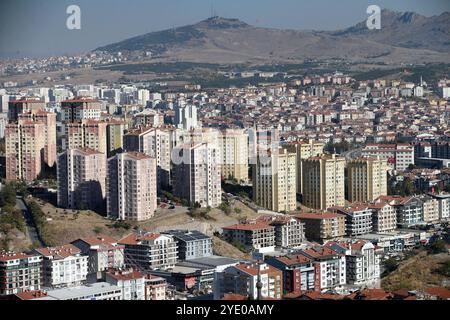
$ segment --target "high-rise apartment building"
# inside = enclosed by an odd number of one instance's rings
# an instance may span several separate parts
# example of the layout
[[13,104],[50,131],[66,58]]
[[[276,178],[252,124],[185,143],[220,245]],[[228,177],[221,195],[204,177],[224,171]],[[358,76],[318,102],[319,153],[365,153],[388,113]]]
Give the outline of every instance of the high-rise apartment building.
[[321,210],[325,210],[330,207],[335,206],[345,206],[345,158],[336,157],[335,155],[323,155],[321,156],[302,160],[303,164],[303,173],[302,177],[303,185],[303,204],[308,207]]
[[103,205],[105,197],[106,173],[106,155],[95,150],[87,148],[81,149],[70,149],[62,153],[58,156],[57,177],[58,186],[57,201],[59,207],[75,209],[87,209],[94,210],[99,208]]
[[179,157],[174,159],[174,195],[188,201],[193,204],[197,203],[202,207],[218,207],[221,203],[221,183],[219,150],[217,146],[207,143],[194,143],[180,146],[175,149],[176,153]]
[[98,151],[106,155],[108,150],[107,145],[107,123],[94,120],[82,120],[81,122],[71,123],[65,124],[65,137],[63,143],[63,149],[90,148]]
[[219,143],[221,151],[221,171],[222,177],[226,179],[230,178],[235,179],[239,182],[248,182],[248,159],[249,155],[248,150],[248,134],[243,131],[245,130],[237,129],[228,129],[221,132]]
[[303,175],[303,164],[302,160],[317,156],[322,155],[324,151],[324,143],[311,140],[307,141],[298,141],[289,143],[286,147],[289,151],[296,153],[297,159],[297,193],[302,194],[303,192],[302,173]]
[[19,115],[25,113],[30,113],[28,112],[34,113],[38,111],[43,111],[46,105],[45,101],[40,100],[34,97],[24,97],[18,100],[8,101],[8,121],[14,122],[18,120]]
[[296,197],[296,154],[289,152],[285,149],[278,149],[273,152],[267,151],[265,155],[259,154],[256,163],[253,167],[253,196],[254,200],[258,205],[270,210],[280,212],[287,212],[296,210],[297,206]]
[[153,216],[157,206],[156,160],[142,153],[133,152],[118,154],[108,160],[107,187],[107,213],[108,217],[121,220],[127,220],[142,221],[147,220]]
[[358,158],[347,163],[348,181],[348,200],[352,202],[367,202],[373,201],[379,197],[387,195],[387,174],[388,168],[386,160],[370,158]]
[[61,103],[61,107],[62,121],[70,123],[73,122],[78,122],[82,120],[91,119],[96,120],[100,120],[101,114],[101,102],[97,100],[89,98],[80,97],[74,99],[63,101]]
[[191,104],[186,105],[182,105],[176,104],[174,110],[175,108],[175,124],[178,128],[188,130],[190,130],[197,127],[198,125],[197,111],[197,107],[196,106]]
[[165,128],[156,128],[148,127],[146,128],[140,128],[129,131],[124,137],[124,147],[125,151],[141,152],[156,159],[157,169],[157,178],[158,186],[168,187],[171,181],[170,173],[171,171],[172,131]]

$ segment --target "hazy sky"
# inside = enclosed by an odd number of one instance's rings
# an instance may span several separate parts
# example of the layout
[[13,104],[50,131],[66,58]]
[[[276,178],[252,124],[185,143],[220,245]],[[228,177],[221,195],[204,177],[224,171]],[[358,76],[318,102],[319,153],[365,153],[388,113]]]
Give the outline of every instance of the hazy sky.
[[[35,56],[83,52],[133,36],[174,27],[195,23],[211,16],[211,10],[213,6],[216,15],[228,18],[237,18],[256,26],[305,30],[333,30],[348,27],[367,18],[366,9],[369,4],[376,4],[383,8],[400,11],[413,11],[428,16],[437,15],[445,11],[450,11],[450,0],[274,0],[104,0],[0,0],[0,56]],[[72,4],[78,4],[81,9],[81,30],[67,30],[66,25],[67,16],[66,8]]]

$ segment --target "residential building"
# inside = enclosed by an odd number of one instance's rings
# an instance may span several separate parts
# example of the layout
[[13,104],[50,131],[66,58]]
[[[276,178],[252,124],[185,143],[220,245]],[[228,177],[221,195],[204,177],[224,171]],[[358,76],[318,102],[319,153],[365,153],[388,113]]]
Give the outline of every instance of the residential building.
[[41,255],[0,251],[0,295],[9,295],[18,293],[29,290],[40,290],[42,283],[42,259]]
[[105,199],[106,171],[106,155],[95,150],[87,148],[81,149],[70,149],[62,153],[58,156],[57,177],[58,190],[57,195],[57,203],[59,207],[74,209],[86,209],[95,210],[101,208],[104,204]]
[[346,283],[349,285],[353,285],[358,287],[371,288],[379,288],[380,284],[380,271],[381,257],[380,253],[376,251],[375,246],[369,241],[358,240],[354,242],[330,242],[325,245],[338,253],[345,255],[346,265]]
[[434,223],[439,221],[439,201],[436,199],[432,197],[428,196],[424,196],[420,198],[422,200],[423,204],[423,221],[427,223]]
[[315,268],[311,259],[305,256],[294,253],[282,256],[272,257],[268,257],[265,262],[283,272],[283,295],[294,292],[314,291],[316,282],[315,279]]
[[66,100],[61,102],[61,107],[62,121],[69,123],[77,122],[88,119],[96,120],[100,120],[102,106],[100,101],[86,97],[81,97],[70,100]]
[[107,122],[107,157],[111,157],[118,153],[122,152],[124,149],[124,145],[123,140],[124,132],[128,129],[128,125],[126,121],[112,119]]
[[63,245],[64,246],[41,248],[35,249],[34,252],[42,257],[43,263],[43,286],[49,288],[69,287],[78,286],[86,282],[88,271],[88,255],[83,255],[80,249],[71,244]]
[[312,248],[299,251],[298,254],[306,257],[312,260],[315,270],[315,290],[323,292],[330,291],[328,290],[340,291],[346,283],[346,259],[344,254],[341,254],[325,246]]
[[373,201],[380,196],[387,195],[387,170],[388,172],[387,160],[376,159],[372,158],[360,158],[347,162],[348,181],[348,200],[351,202],[364,202]]
[[118,154],[108,160],[107,187],[107,214],[109,218],[121,220],[127,220],[142,221],[150,219],[154,215],[157,205],[156,160],[144,154],[136,152]]
[[[283,275],[281,271],[265,263],[254,264],[248,263],[242,263],[227,268],[222,272],[215,273],[214,286],[214,299],[219,300],[227,293],[240,294],[249,297],[252,299],[264,298],[281,299],[283,292]],[[257,283],[261,282],[260,296],[259,298]]]
[[165,278],[149,275],[148,274],[145,278],[145,300],[166,300],[166,293],[168,288],[168,284]]
[[423,222],[423,201],[416,197],[411,196],[407,197],[393,196],[388,196],[384,197],[380,197],[380,200],[386,200],[390,201],[390,204],[395,207],[397,215],[397,225],[400,227],[408,227],[419,224]]
[[303,174],[303,162],[302,160],[322,155],[324,152],[324,147],[325,147],[324,143],[311,140],[308,141],[300,141],[290,142],[286,147],[290,151],[296,153],[297,159],[296,157],[297,171],[297,193],[303,194],[303,182],[302,178]]
[[257,161],[253,168],[253,198],[256,204],[269,210],[280,212],[288,212],[296,210],[297,206],[296,193],[296,154],[289,152],[285,149],[279,149],[272,152],[268,151],[266,156],[258,153]]
[[345,216],[346,220],[346,232],[347,236],[352,237],[356,237],[360,235],[372,232],[372,209],[368,208],[368,204],[362,203],[352,203],[351,205],[343,207],[335,207],[329,208],[329,210]]
[[140,152],[156,159],[157,169],[158,186],[167,188],[171,182],[171,167],[172,135],[171,131],[165,128],[141,127],[141,128],[130,130],[124,137],[124,150],[128,152],[134,151],[135,152]]
[[128,269],[122,270],[111,270],[106,273],[106,282],[114,286],[121,288],[122,294],[122,300],[145,300],[145,278],[141,272],[132,269]]
[[19,114],[27,113],[31,112],[32,113],[45,110],[46,105],[45,101],[40,100],[34,97],[24,97],[18,100],[10,100],[8,103],[8,119],[10,122],[14,122],[18,121]]
[[218,149],[216,145],[207,143],[187,144],[177,147],[174,151],[182,158],[173,159],[174,165],[173,171],[174,175],[173,191],[175,196],[186,200],[193,204],[197,203],[202,207],[217,207],[222,203],[221,180],[221,169]]
[[295,248],[300,246],[306,241],[305,235],[304,224],[297,218],[293,216],[282,215],[278,216],[269,215],[258,218],[258,220],[267,222],[267,223],[275,228],[275,246],[279,248]]
[[275,247],[275,227],[270,225],[266,222],[260,221],[249,221],[249,222],[223,227],[223,236],[228,242],[240,244],[242,246],[248,251],[255,250],[262,252],[273,251]]
[[111,268],[122,268],[125,263],[125,259],[124,246],[118,243],[118,241],[111,237],[102,235],[99,235],[95,237],[85,238],[80,238],[70,243],[81,250],[81,254],[88,256],[88,282],[94,282],[100,279],[104,278],[105,271]]
[[169,231],[165,231],[164,234],[168,234],[172,236],[177,243],[178,253],[178,260],[187,260],[196,259],[204,257],[212,256],[213,252],[212,247],[212,238],[196,230],[171,230]]
[[389,203],[389,201],[381,199],[377,199],[372,203],[368,204],[368,208],[372,210],[372,227],[374,232],[381,233],[386,233],[393,232],[397,227],[397,217],[396,208]]
[[345,236],[345,216],[340,214],[329,212],[318,212],[314,213],[313,212],[309,213],[302,213],[295,216],[304,224],[305,228],[305,235],[308,240],[317,241],[322,243],[327,240],[338,239]]
[[221,174],[224,179],[234,179],[240,182],[247,182],[249,178],[248,175],[249,168],[248,163],[249,158],[248,143],[248,134],[241,129],[228,129],[221,132],[219,146],[220,144],[221,162]]
[[166,270],[174,267],[177,262],[178,251],[176,242],[172,236],[153,233],[146,233],[138,235],[136,234],[131,234],[119,240],[119,243],[125,246],[125,262],[127,266],[133,267],[144,272],[150,270]]
[[64,125],[65,131],[65,135],[63,141],[63,150],[70,149],[84,148],[88,148],[96,150],[106,155],[108,150],[107,145],[107,123],[95,120],[83,120],[80,122],[68,123]]
[[414,160],[414,147],[407,144],[388,145],[382,144],[369,144],[362,150],[362,156],[367,157],[371,157],[388,160],[387,161],[389,169],[402,171],[407,169],[410,165],[415,163]]
[[335,206],[345,206],[345,158],[336,157],[335,155],[324,155],[319,157],[314,157],[303,160],[303,188],[302,201],[305,206],[315,209],[322,210]]
[[432,197],[438,200],[439,204],[439,219],[443,220],[448,219],[450,218],[450,194],[440,193],[442,194],[428,194]]
[[17,122],[6,125],[5,130],[6,180],[19,180],[32,181],[40,175],[46,164],[49,167],[54,166],[56,159],[56,114],[39,110],[34,113],[19,114]]
[[190,130],[196,128],[198,125],[197,107],[196,106],[191,104],[185,105],[176,104],[174,108],[175,114],[175,123],[176,127],[182,129],[186,130]]

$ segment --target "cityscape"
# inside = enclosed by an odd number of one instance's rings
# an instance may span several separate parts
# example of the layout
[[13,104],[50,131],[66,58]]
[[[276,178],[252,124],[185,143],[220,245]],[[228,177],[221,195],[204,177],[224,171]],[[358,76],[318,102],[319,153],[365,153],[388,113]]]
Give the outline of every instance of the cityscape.
[[[99,41],[89,49],[64,53],[44,53],[11,48],[0,53],[0,300],[124,300],[183,301],[185,309],[189,302],[228,301],[264,301],[265,305],[229,310],[229,314],[270,314],[277,300],[450,300],[450,6],[435,0],[401,10],[385,1],[366,5],[354,22],[331,24],[322,31],[299,31],[286,27],[254,25],[240,18],[219,16],[222,1],[212,1],[200,22],[161,28],[123,40],[119,35],[109,44]],[[63,32],[81,32],[90,25],[82,20],[90,5],[83,1],[62,2]],[[197,311],[205,317],[216,311],[202,306]],[[195,310],[182,309],[179,314],[195,314]],[[16,14],[13,3],[4,8]]]

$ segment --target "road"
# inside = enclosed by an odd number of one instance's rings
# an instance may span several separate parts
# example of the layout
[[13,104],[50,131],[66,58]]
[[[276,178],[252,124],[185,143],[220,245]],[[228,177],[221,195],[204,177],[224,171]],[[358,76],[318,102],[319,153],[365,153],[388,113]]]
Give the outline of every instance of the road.
[[44,242],[42,240],[39,235],[34,221],[24,202],[24,200],[20,197],[16,197],[16,206],[20,211],[21,209],[26,224],[27,234],[28,238],[30,239],[31,243],[39,243],[40,247],[44,247],[46,246]]
[[362,148],[356,148],[358,149],[353,149],[343,153],[342,156],[346,158],[347,161],[360,157],[362,153]]

